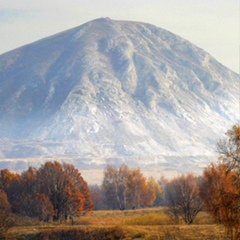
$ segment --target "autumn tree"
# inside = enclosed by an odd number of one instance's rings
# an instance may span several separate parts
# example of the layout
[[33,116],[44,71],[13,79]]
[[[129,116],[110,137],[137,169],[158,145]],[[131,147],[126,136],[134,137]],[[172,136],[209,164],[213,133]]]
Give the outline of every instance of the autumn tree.
[[6,169],[0,171],[0,189],[6,193],[8,201],[9,201],[11,207],[11,211],[14,213],[17,213],[20,205],[21,203],[21,199],[23,191],[22,186],[22,180],[21,175],[17,174],[18,173],[13,173]]
[[21,174],[21,180],[22,178],[21,186],[22,192],[21,199],[21,203],[18,208],[17,210],[17,214],[22,215],[24,215],[37,218],[40,220],[45,221],[50,221],[54,215],[54,211],[53,206],[49,198],[45,195],[40,193],[40,185],[38,181],[39,174],[38,170],[32,167],[29,168],[29,169]]
[[200,188],[200,195],[204,203],[206,209],[214,218],[217,222],[225,225],[229,233],[232,237],[232,239],[237,239],[239,228],[240,223],[239,194],[240,190],[234,181],[235,177],[235,171],[230,170],[226,164],[218,163],[220,164],[212,164],[204,170],[202,180],[202,184]]
[[134,208],[147,207],[153,206],[157,196],[157,191],[158,191],[160,187],[157,183],[153,177],[148,180],[144,177],[140,169],[138,168],[139,169],[134,169],[130,171],[130,175],[128,176],[127,187],[127,192],[128,206],[129,208],[134,207]]
[[48,162],[40,167],[38,176],[37,180],[39,187],[39,193],[49,198],[54,210],[56,220],[62,220],[66,219],[70,215],[77,215],[81,213],[84,213],[93,209],[93,204],[90,192],[86,182],[85,182],[80,173],[74,166],[67,164],[63,164],[63,165],[58,162]]
[[8,200],[7,194],[1,189],[0,190],[0,210],[7,211],[11,210],[10,209],[10,204]]
[[101,186],[97,185],[90,185],[89,187],[91,192],[93,203],[94,201],[94,207],[95,205],[94,209],[97,210],[103,210],[107,209],[106,196],[105,198],[104,192]]
[[189,224],[193,223],[194,220],[197,215],[202,209],[202,202],[199,196],[198,178],[191,174],[183,175],[165,183],[164,192],[165,203],[168,207],[168,213],[174,217],[176,221],[182,220],[186,223]]
[[240,237],[240,124],[234,126],[229,130],[228,130],[225,136],[225,139],[220,140],[218,143],[218,151],[220,155],[219,161],[227,165],[228,169],[227,173],[228,173],[228,186],[229,184],[228,193],[226,196],[229,200],[229,204],[234,214],[234,218],[231,214],[228,222],[225,222],[225,226],[227,227],[228,231],[230,231],[232,238],[239,239]]
[[140,169],[129,169],[126,165],[123,164],[118,168],[110,165],[109,164],[104,172],[104,177],[102,187],[106,197],[107,205],[112,209],[118,209],[137,208],[141,207],[152,206],[156,198],[156,191],[155,186],[146,180],[142,173]]
[[218,143],[218,149],[217,149],[220,155],[220,161],[222,161],[226,164],[227,164],[229,169],[233,169],[238,171],[236,172],[240,172],[240,126],[238,125],[234,125],[231,129],[226,132],[225,137],[225,138],[220,140]]
[[156,178],[150,177],[147,181],[147,187],[153,192],[153,196],[150,203],[151,203],[150,206],[159,206],[163,204],[163,189],[161,185],[154,179]]
[[104,177],[102,185],[104,191],[106,196],[108,206],[113,209],[126,209],[127,195],[127,181],[129,173],[129,169],[126,165],[122,165],[118,170],[115,166],[108,165],[105,171],[104,172]]
[[135,169],[131,171],[129,171],[129,174],[127,178],[126,186],[127,192],[126,190],[127,196],[127,202],[128,206],[139,208],[143,205],[142,203],[144,194],[143,192],[145,185],[146,180],[145,179],[140,170],[141,169]]
[[200,193],[203,200],[207,209],[213,216],[216,220],[224,225],[228,231],[232,239],[239,239],[240,235],[240,166],[240,129],[239,125],[234,125],[226,134],[225,138],[218,142],[218,151],[220,155],[218,164],[213,164],[207,168],[205,170],[203,174],[203,184]]
[[86,181],[83,178],[78,170],[72,165],[64,163],[63,166],[64,171],[68,177],[68,182],[69,180],[68,186],[68,190],[70,187],[73,194],[69,196],[69,202],[66,214],[69,215],[73,215],[82,213],[86,213],[94,208],[94,204],[92,198],[91,192]]
[[5,239],[7,232],[9,229],[9,228],[13,226],[14,220],[13,216],[11,213],[11,208],[10,204],[8,200],[7,194],[1,188],[0,191],[0,239]]

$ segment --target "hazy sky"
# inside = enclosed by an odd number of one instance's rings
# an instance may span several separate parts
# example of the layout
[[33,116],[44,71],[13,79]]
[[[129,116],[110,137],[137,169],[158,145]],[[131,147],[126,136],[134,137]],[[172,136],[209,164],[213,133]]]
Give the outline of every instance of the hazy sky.
[[208,52],[219,61],[234,71],[239,72],[239,18],[240,13],[239,0],[51,0],[0,0],[0,54],[29,43],[79,25],[97,18],[104,17],[109,17],[116,20],[132,20],[150,23],[179,35],[195,44]]

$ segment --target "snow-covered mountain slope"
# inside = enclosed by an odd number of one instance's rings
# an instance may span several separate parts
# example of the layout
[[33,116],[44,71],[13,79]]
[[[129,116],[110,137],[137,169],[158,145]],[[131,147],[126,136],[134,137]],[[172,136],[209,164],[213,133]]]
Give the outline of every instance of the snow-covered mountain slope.
[[[239,75],[224,67],[206,52],[187,41],[167,31],[145,23],[121,21],[114,21],[108,18],[95,20],[78,27],[47,38],[7,53],[0,56],[0,136],[3,140],[0,149],[2,158],[18,158],[60,156],[72,156],[87,164],[102,164],[115,161],[136,162],[140,164],[167,164],[169,157],[189,158],[194,157],[194,161],[201,163],[197,156],[211,156],[215,153],[216,142],[228,128],[237,122],[238,113]],[[11,139],[8,145],[5,139]]]

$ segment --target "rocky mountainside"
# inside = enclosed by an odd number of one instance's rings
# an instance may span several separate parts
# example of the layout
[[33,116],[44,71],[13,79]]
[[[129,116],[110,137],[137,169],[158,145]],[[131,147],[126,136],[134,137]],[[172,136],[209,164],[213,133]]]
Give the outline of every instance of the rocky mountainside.
[[59,157],[73,159],[81,166],[98,166],[106,163],[120,163],[163,166],[181,171],[186,170],[186,166],[200,166],[215,153],[216,142],[229,127],[236,123],[238,114],[239,75],[226,68],[206,52],[180,37],[160,28],[144,23],[112,20],[107,18],[94,20],[83,25],[19,48],[0,56],[0,143],[1,166],[20,164],[18,158],[26,159],[34,158],[35,160]]

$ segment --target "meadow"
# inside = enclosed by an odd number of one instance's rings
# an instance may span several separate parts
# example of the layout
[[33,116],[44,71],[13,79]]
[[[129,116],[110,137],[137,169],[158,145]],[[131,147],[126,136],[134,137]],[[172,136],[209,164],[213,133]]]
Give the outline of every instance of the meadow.
[[78,218],[75,218],[73,224],[71,219],[63,223],[41,223],[34,219],[24,218],[18,220],[18,226],[11,228],[8,232],[7,239],[15,240],[19,239],[33,240],[37,239],[42,240],[58,240],[62,239],[71,240],[79,239],[84,240],[109,240],[113,239],[136,240],[144,239],[149,240],[188,240],[195,239],[212,240],[229,239],[226,235],[223,226],[215,224],[212,218],[207,213],[203,212],[198,215],[193,224],[187,225],[182,223],[176,224],[165,212],[165,208],[155,208],[153,209],[127,210],[123,211],[94,211]]

